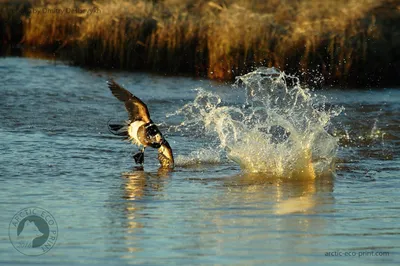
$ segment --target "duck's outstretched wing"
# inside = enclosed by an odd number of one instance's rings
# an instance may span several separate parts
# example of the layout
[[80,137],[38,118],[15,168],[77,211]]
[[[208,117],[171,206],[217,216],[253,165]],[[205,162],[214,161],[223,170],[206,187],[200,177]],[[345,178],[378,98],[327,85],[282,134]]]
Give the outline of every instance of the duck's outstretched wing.
[[147,106],[141,100],[125,89],[113,80],[107,82],[110,89],[112,93],[116,98],[124,103],[129,115],[129,119],[132,121],[141,120],[148,124],[151,121],[149,112]]

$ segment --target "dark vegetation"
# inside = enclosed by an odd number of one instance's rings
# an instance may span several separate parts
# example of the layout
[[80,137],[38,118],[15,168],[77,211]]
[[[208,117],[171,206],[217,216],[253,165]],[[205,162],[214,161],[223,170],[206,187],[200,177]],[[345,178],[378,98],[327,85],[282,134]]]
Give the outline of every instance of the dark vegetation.
[[305,81],[310,81],[316,76],[322,76],[325,84],[338,84],[346,86],[379,86],[400,85],[400,2],[393,0],[231,0],[220,1],[184,0],[90,1],[24,0],[14,1],[0,0],[0,27],[1,49],[3,54],[14,47],[21,47],[26,51],[37,49],[68,59],[75,64],[84,66],[134,70],[145,70],[173,74],[185,73],[220,80],[230,80],[259,66],[273,66],[291,73],[300,74]]

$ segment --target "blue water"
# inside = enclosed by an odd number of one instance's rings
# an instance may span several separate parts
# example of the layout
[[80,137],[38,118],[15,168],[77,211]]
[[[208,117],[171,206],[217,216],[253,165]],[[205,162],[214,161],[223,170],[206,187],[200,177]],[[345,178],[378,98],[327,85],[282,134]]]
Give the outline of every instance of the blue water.
[[[143,73],[92,71],[43,60],[10,57],[0,59],[0,118],[0,185],[0,265],[7,265],[216,265],[264,265],[269,264],[292,265],[400,265],[400,161],[398,157],[400,137],[400,89],[389,89],[354,91],[330,90],[315,92],[327,96],[331,105],[345,106],[345,111],[333,121],[339,141],[335,172],[309,181],[293,181],[274,179],[262,174],[247,174],[242,172],[239,166],[223,156],[217,158],[195,158],[201,163],[179,166],[172,172],[159,170],[155,150],[146,150],[144,171],[136,170],[131,156],[137,149],[109,133],[106,126],[109,119],[124,120],[127,116],[123,107],[110,93],[105,82],[108,77],[113,77],[147,103],[154,121],[161,124],[160,128],[166,135],[177,157],[188,158],[198,149],[214,150],[215,141],[168,129],[181,122],[178,117],[166,119],[166,115],[173,112],[194,99],[196,87],[202,87],[227,96],[237,93],[229,86],[188,78],[166,77]],[[18,211],[29,206],[43,207],[54,216],[58,225],[58,237],[56,245],[42,256],[26,256],[15,250],[9,239],[9,222]],[[342,256],[327,256],[329,252],[341,252]]]

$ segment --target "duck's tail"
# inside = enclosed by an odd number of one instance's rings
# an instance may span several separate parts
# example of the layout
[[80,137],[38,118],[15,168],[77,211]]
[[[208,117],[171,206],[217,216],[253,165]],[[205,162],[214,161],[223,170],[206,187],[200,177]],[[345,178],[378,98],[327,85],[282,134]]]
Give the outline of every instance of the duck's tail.
[[110,119],[107,124],[109,132],[113,134],[113,135],[122,136],[126,138],[127,140],[129,137],[128,132],[128,128],[126,124],[114,124],[110,123],[111,119]]

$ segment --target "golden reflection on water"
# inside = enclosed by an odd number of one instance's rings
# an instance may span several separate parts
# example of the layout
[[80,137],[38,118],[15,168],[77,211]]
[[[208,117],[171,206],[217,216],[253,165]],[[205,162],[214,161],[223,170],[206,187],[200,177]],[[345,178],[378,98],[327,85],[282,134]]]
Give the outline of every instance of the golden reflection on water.
[[[314,252],[311,247],[317,239],[312,233],[324,231],[328,225],[327,220],[322,216],[312,214],[332,212],[331,206],[334,200],[332,195],[333,187],[333,174],[320,175],[310,179],[298,178],[274,178],[265,174],[255,173],[243,173],[220,179],[209,178],[214,181],[217,187],[210,187],[207,196],[198,195],[199,202],[193,201],[189,204],[197,207],[184,211],[185,216],[175,222],[185,224],[186,220],[192,224],[194,230],[200,230],[194,238],[199,244],[199,250],[211,244],[216,255],[226,256],[227,252],[231,252],[233,247],[237,247],[241,241],[251,243],[265,242],[265,252],[273,254],[277,247],[267,242],[275,243],[279,239],[279,249],[292,250],[304,254],[310,254]],[[122,204],[123,223],[121,226],[124,251],[120,258],[130,259],[136,258],[135,253],[143,251],[141,232],[146,225],[143,219],[147,213],[145,209],[148,204],[140,204],[142,200],[150,201],[164,193],[165,186],[169,181],[170,171],[160,171],[156,173],[149,173],[142,171],[134,171],[122,174],[122,194],[120,194],[125,200]],[[308,260],[304,257],[299,259],[291,258],[292,261]],[[245,252],[246,247],[236,252]],[[160,219],[164,214],[160,213]]]
[[[240,190],[246,200],[259,201],[267,201],[274,202],[274,213],[279,215],[295,213],[310,213],[319,204],[318,192],[333,192],[333,175],[331,171],[317,176],[313,171],[310,172],[299,172],[300,176],[292,176],[289,178],[280,177],[278,178],[267,175],[263,173],[242,173],[230,178],[225,184],[231,193],[236,190]],[[306,174],[310,174],[308,179]]]
[[124,178],[124,198],[131,200],[137,200],[141,199],[144,195],[146,189],[157,191],[162,191],[171,171],[170,169],[160,168],[158,170],[157,174],[153,173],[146,172],[142,170],[137,170],[135,171],[122,173],[122,177]]
[[122,235],[124,242],[124,249],[126,249],[122,258],[131,259],[135,257],[134,253],[142,250],[140,247],[140,240],[136,235],[145,225],[137,220],[143,216],[137,213],[144,209],[143,204],[137,204],[138,201],[143,200],[144,197],[154,192],[160,193],[164,188],[164,186],[168,181],[170,170],[166,169],[160,168],[157,173],[152,173],[146,172],[141,169],[128,172],[121,173],[122,181],[122,193],[121,197],[126,200],[121,204],[123,209],[124,220],[125,222],[122,228],[124,231]]
[[[273,178],[265,174],[255,173],[248,174],[243,173],[225,179],[224,186],[225,193],[216,197],[210,202],[205,202],[208,208],[214,208],[213,214],[207,216],[212,218],[212,222],[219,232],[214,236],[217,242],[216,249],[217,254],[224,255],[235,247],[241,246],[239,243],[252,243],[262,254],[269,254],[273,257],[285,250],[301,254],[314,254],[318,239],[317,235],[326,230],[329,224],[323,213],[331,212],[334,199],[332,195],[333,187],[333,174],[320,175],[308,180],[303,179]],[[310,259],[305,257],[301,258],[286,258],[294,263]]]

